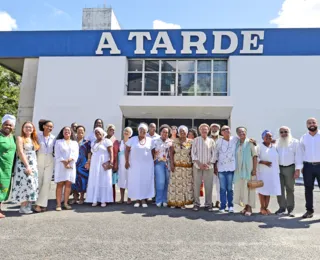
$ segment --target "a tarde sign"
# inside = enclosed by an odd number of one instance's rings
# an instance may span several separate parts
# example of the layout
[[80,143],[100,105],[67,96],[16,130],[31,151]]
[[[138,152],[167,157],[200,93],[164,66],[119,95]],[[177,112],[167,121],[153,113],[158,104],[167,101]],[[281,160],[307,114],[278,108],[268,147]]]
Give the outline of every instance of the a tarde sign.
[[123,56],[130,58],[203,58],[226,57],[239,55],[280,56],[305,55],[320,55],[320,28],[302,28],[300,29],[227,29],[171,30],[141,30],[77,31],[22,31],[0,32],[0,58],[34,58],[44,56]]

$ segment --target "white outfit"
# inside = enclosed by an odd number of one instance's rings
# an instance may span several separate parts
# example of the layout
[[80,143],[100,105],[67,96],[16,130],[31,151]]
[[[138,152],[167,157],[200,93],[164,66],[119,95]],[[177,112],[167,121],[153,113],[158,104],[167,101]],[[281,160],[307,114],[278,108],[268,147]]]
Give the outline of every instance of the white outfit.
[[231,136],[228,142],[222,138],[219,138],[216,142],[216,155],[218,171],[220,172],[224,172],[231,171],[231,172],[235,171],[236,167],[236,158],[235,154],[236,150],[236,146],[238,139],[237,137]]
[[154,163],[151,150],[152,150],[152,139],[148,137],[140,142],[136,135],[127,141],[126,145],[131,148],[129,157],[130,167],[128,173],[128,197],[133,199],[142,200],[144,199],[153,198],[155,194],[154,179]]
[[146,134],[148,138],[149,137],[153,140],[161,138],[160,137],[160,135],[156,133],[155,132],[153,136],[152,137],[149,133]]
[[91,151],[92,153],[90,166],[88,183],[86,199],[86,202],[95,203],[99,202],[104,203],[113,202],[112,176],[112,169],[105,170],[102,165],[110,160],[110,156],[108,151],[108,147],[112,147],[113,145],[112,141],[108,139],[103,139],[102,142],[98,143],[95,142],[91,143]]
[[263,195],[268,196],[276,196],[281,195],[280,176],[279,160],[279,156],[275,146],[267,147],[262,143],[257,148],[258,157],[258,161],[267,161],[272,163],[271,168],[263,164],[258,163],[257,176],[257,180],[261,180],[265,183],[263,187],[257,189],[257,192]]
[[49,194],[50,190],[52,175],[53,175],[54,161],[53,153],[55,138],[51,133],[46,139],[43,135],[43,131],[38,134],[38,141],[40,145],[40,148],[37,153],[38,169],[38,175],[39,193],[38,198],[35,204],[42,207],[47,207]]
[[128,171],[125,167],[125,154],[126,144],[125,146],[123,139],[120,144],[118,162],[119,165],[118,170],[118,184],[119,188],[126,189],[128,188]]
[[293,164],[295,164],[295,169],[297,169],[301,170],[303,166],[303,162],[302,155],[301,147],[299,141],[296,139],[292,139],[292,140],[288,145],[287,147],[280,147],[279,145],[279,141],[277,141],[276,146],[279,156],[279,165],[282,166],[289,166]]
[[90,134],[86,136],[85,140],[90,141],[92,143],[94,143],[96,140],[95,131],[93,130]]
[[301,147],[303,154],[303,161],[306,162],[313,163],[320,162],[320,131],[319,131],[313,136],[308,133],[305,134],[301,137],[300,142]]
[[[68,144],[64,139],[60,139],[62,140],[57,140],[55,144],[55,174],[54,179],[55,183],[63,182],[65,181],[69,181],[73,183],[75,183],[76,173],[76,162],[78,158],[79,154],[79,147],[77,142],[70,140]],[[61,161],[70,159],[72,157],[73,161],[69,163],[72,168],[70,169],[66,169],[64,165]]]

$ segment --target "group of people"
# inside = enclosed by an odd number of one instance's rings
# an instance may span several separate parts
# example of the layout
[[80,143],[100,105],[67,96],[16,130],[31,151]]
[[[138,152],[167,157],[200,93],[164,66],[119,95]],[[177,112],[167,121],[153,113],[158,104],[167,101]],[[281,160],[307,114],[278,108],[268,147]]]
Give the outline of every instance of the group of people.
[[[199,129],[189,129],[185,126],[177,126],[162,125],[156,134],[156,125],[141,123],[138,127],[138,135],[133,137],[133,130],[129,127],[124,128],[122,140],[115,138],[115,126],[111,124],[104,129],[104,122],[100,119],[95,120],[93,130],[87,133],[85,127],[74,123],[69,127],[63,127],[56,137],[52,135],[54,124],[49,120],[40,120],[38,133],[32,122],[25,122],[22,126],[21,133],[16,139],[13,134],[16,120],[13,115],[5,115],[2,119],[2,127],[0,131],[0,203],[7,200],[12,186],[11,200],[20,203],[20,213],[26,214],[46,211],[53,172],[56,185],[56,211],[72,209],[74,203],[80,204],[89,203],[94,207],[98,205],[104,207],[116,201],[116,184],[120,189],[120,198],[117,203],[124,203],[127,189],[127,205],[134,201],[134,207],[148,207],[148,199],[154,198],[157,207],[168,207],[185,209],[187,205],[193,205],[194,212],[200,210],[200,195],[205,195],[205,209],[211,212],[215,206],[221,213],[225,212],[234,213],[234,203],[244,206],[241,214],[250,216],[256,203],[257,193],[260,201],[260,213],[264,215],[272,214],[269,209],[270,196],[277,196],[279,208],[275,213],[281,215],[287,212],[289,216],[295,216],[294,211],[295,206],[294,191],[295,180],[302,170],[305,186],[306,212],[302,217],[307,218],[313,217],[313,192],[315,179],[320,183],[320,135],[316,118],[307,119],[308,132],[298,141],[292,137],[290,129],[284,126],[279,128],[279,139],[274,140],[271,131],[264,130],[261,143],[247,137],[247,129],[241,126],[236,129],[237,136],[231,136],[230,126],[200,124]],[[216,202],[213,201],[213,189],[216,185]],[[0,204],[0,219],[5,217]]]

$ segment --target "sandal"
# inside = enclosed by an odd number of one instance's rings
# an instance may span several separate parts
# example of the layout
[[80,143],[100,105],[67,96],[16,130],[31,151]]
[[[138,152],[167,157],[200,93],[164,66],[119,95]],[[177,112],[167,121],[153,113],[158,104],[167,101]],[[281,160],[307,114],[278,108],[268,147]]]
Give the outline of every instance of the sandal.
[[80,200],[76,203],[80,205],[84,204],[84,199],[80,199]]
[[76,199],[72,199],[69,203],[71,205],[75,204],[76,202],[77,204],[77,200]]
[[43,212],[46,212],[47,211],[47,207],[45,207],[41,208],[42,213]]
[[63,208],[67,210],[71,210],[72,208],[70,205],[66,204],[64,204]]
[[62,210],[61,206],[56,206],[56,211],[62,211]]
[[[41,207],[34,205],[36,206],[33,207],[33,211],[36,213],[40,213],[43,212],[41,209]],[[40,208],[40,210],[39,211],[38,207]]]

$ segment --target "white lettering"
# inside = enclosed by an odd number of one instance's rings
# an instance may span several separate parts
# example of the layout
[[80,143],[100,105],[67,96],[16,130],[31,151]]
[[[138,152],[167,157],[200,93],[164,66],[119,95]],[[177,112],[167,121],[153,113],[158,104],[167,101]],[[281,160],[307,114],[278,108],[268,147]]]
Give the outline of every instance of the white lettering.
[[132,39],[136,38],[136,48],[134,52],[136,54],[144,54],[146,53],[144,49],[144,38],[148,39],[146,40],[151,40],[151,36],[149,32],[130,32],[128,40],[134,40]]
[[[241,33],[243,36],[243,47],[240,51],[241,54],[262,54],[263,52],[263,44],[259,44],[258,46],[258,40],[264,40],[264,31],[242,31]],[[254,48],[256,49],[252,49],[252,47]]]
[[111,33],[109,32],[104,32],[101,37],[100,40],[99,44],[96,51],[96,55],[103,55],[103,49],[110,49],[110,54],[121,54],[121,52],[118,48]]
[[[158,48],[162,48],[166,49],[165,52],[165,54],[176,54],[176,50],[174,49],[170,39],[167,32],[161,31],[158,34],[153,46],[153,47],[150,53],[153,54],[158,54]],[[163,41],[163,43],[159,43],[162,41]]]
[[[237,36],[234,32],[228,31],[215,31],[213,32],[214,38],[214,48],[212,51],[213,54],[228,54],[232,53],[237,49],[238,45],[238,40]],[[228,48],[226,49],[222,49],[222,37],[224,36],[229,37],[230,41],[230,44]]]
[[[183,38],[183,49],[181,50],[181,54],[192,54],[191,46],[192,47],[196,47],[196,54],[206,54],[209,52],[204,48],[204,44],[206,41],[206,34],[203,32],[194,32],[182,31],[181,34]],[[198,38],[198,40],[197,41],[191,42],[191,37],[193,36]]]

